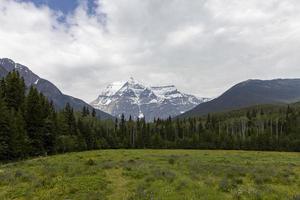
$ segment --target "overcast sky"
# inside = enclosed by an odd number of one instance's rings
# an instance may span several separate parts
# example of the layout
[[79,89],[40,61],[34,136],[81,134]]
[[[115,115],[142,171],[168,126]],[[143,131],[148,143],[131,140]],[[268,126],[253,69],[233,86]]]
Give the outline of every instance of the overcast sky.
[[219,95],[234,84],[247,79],[256,78],[264,79],[300,77],[300,0],[110,0],[88,1],[81,0],[79,4],[72,0],[28,0],[24,1],[0,0],[0,57],[7,57],[27,66],[38,75],[56,84],[64,93],[81,98],[89,102],[94,99],[106,85],[114,81],[125,80],[132,76],[141,81],[150,85],[175,84],[180,91],[206,97],[213,97]]

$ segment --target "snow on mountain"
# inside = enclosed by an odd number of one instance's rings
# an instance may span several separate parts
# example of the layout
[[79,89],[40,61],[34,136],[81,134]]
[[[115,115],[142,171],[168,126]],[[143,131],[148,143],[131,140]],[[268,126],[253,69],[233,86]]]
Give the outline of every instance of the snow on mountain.
[[192,95],[185,94],[178,91],[174,85],[166,86],[162,86],[156,87],[146,86],[142,83],[138,81],[131,77],[127,82],[116,82],[109,84],[103,92],[99,95],[97,99],[90,103],[94,107],[119,117],[124,114],[127,119],[130,115],[135,118],[141,118],[145,117],[147,121],[153,120],[155,118],[166,118],[170,116],[175,116],[183,113],[193,108],[201,103],[205,102],[209,100],[208,98],[198,98]]
[[113,82],[113,83],[108,85],[104,91],[103,91],[101,95],[104,96],[110,96],[116,93],[125,83],[123,82]]

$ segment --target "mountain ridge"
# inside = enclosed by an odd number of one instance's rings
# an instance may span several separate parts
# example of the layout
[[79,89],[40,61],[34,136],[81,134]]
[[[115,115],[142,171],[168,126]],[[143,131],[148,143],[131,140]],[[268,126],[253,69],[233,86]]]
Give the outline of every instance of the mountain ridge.
[[178,116],[179,118],[199,116],[204,115],[210,113],[223,112],[241,108],[254,105],[265,104],[292,103],[300,101],[300,79],[295,78],[293,79],[273,79],[269,80],[251,79],[241,82],[233,86],[218,97],[208,102],[201,104],[193,109],[183,114]]
[[149,121],[155,118],[166,118],[170,116],[175,116],[192,108],[201,103],[208,100],[208,98],[198,98],[194,96],[179,92],[177,88],[173,85],[157,86],[147,86],[131,77],[128,81],[120,82],[120,81],[109,84],[100,94],[97,99],[90,103],[93,107],[97,108],[119,117],[123,114],[127,117],[131,116],[135,118],[144,117]]
[[[38,91],[44,94],[49,100],[53,101],[53,103],[57,109],[62,109],[68,103],[77,111],[81,111],[83,106],[85,106],[92,110],[92,108],[89,104],[78,98],[73,97],[65,94],[60,91],[53,83],[47,80],[40,77],[30,70],[27,66],[17,63],[12,60],[8,58],[2,58],[0,61],[0,78],[5,76],[9,72],[13,70],[18,71],[20,75],[24,78],[25,84],[28,87],[32,86],[36,87]],[[96,109],[97,116],[103,119],[113,119],[113,117],[106,113]]]

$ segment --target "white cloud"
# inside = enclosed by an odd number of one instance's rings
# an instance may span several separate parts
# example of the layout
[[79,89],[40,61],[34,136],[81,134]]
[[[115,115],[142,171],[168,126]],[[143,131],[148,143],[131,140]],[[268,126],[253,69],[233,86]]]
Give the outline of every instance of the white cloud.
[[167,39],[167,44],[169,44],[171,46],[181,45],[190,41],[191,41],[197,37],[199,37],[203,30],[204,29],[200,26],[190,26],[188,27],[182,27],[178,30],[175,31],[168,34]]
[[[112,81],[127,79],[131,76],[153,85],[166,84],[175,84],[183,91],[205,96],[216,96],[235,83],[250,78],[300,77],[300,57],[297,55],[300,49],[300,2],[296,0],[191,0],[129,0],[100,0],[97,12],[98,16],[87,15],[84,4],[80,5],[74,13],[67,16],[67,23],[61,23],[57,20],[62,14],[51,10],[47,7],[36,7],[30,3],[22,3],[12,0],[0,0],[0,57],[8,57],[29,66],[34,72],[56,84],[64,92],[89,101],[96,97],[102,88]],[[98,19],[104,12],[107,18],[103,20]]]

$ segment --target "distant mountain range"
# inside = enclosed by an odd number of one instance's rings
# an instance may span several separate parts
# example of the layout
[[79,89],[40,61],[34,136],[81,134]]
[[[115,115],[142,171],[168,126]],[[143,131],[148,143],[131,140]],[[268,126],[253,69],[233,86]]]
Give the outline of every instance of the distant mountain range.
[[98,98],[89,104],[94,107],[104,111],[111,114],[111,115],[120,117],[123,113],[127,119],[131,115],[134,119],[144,117],[149,121],[159,117],[160,118],[164,119],[170,116],[176,116],[189,110],[200,104],[209,100],[208,98],[199,98],[195,96],[182,93],[173,85],[167,86],[162,86],[156,87],[146,86],[140,82],[136,81],[134,78],[130,78],[130,80],[123,82],[116,82],[109,85],[107,87],[98,97]]
[[[16,63],[12,60],[11,59],[3,58],[4,59],[0,59],[0,78],[5,76],[9,72],[13,70],[14,70],[18,71],[23,78],[27,87],[33,86],[35,87],[47,97],[48,97],[48,99],[52,100],[54,104],[57,109],[61,109],[68,103],[76,110],[82,110],[83,106],[87,106],[91,109],[93,108],[88,104],[82,100],[64,94],[52,83],[45,79],[41,78],[30,70],[29,68],[23,65]],[[111,119],[114,118],[110,115],[106,113],[99,110],[96,110],[97,116],[103,119]]]
[[273,80],[249,80],[238,84],[234,86],[227,91],[219,97],[208,102],[199,105],[193,109],[179,116],[180,118],[198,116],[204,115],[210,113],[221,112],[228,111],[245,107],[254,105],[265,104],[279,104],[292,103],[300,101],[300,79],[275,79]]
[[0,60],[0,78],[5,76],[9,72],[16,69],[24,79],[27,87],[34,86],[52,101],[57,109],[63,108],[68,101],[75,110],[81,110],[83,106],[87,106],[91,109],[93,107],[97,109],[97,115],[103,119],[113,119],[113,116],[120,117],[123,113],[127,119],[131,115],[133,119],[144,117],[149,121],[159,117],[164,119],[170,116],[176,116],[180,118],[200,116],[210,113],[223,112],[260,104],[281,104],[292,103],[300,101],[300,79],[285,79],[263,80],[249,80],[238,84],[234,86],[217,98],[211,100],[207,98],[199,98],[192,95],[185,94],[178,91],[174,85],[154,87],[146,86],[132,78],[125,82],[116,82],[109,85],[98,97],[98,98],[89,104],[81,100],[64,94],[52,83],[40,77],[34,73],[26,66],[16,63],[9,59],[5,58]]

